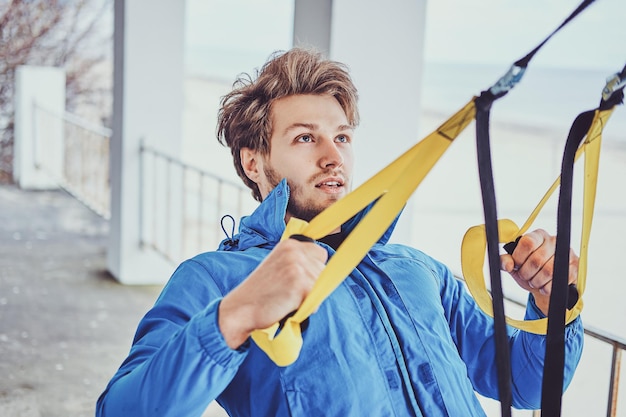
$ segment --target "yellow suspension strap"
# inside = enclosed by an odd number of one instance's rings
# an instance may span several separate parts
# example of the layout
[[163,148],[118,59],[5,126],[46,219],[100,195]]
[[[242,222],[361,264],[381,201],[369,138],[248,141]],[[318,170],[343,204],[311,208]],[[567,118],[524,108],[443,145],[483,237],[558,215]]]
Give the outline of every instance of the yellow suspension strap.
[[[575,154],[576,162],[584,152],[585,164],[583,204],[583,215],[580,250],[578,281],[578,291],[581,297],[585,290],[588,245],[595,199],[595,192],[599,162],[599,154],[603,129],[612,113],[614,108],[604,110],[596,109],[585,140]],[[483,312],[493,317],[493,309],[491,305],[491,297],[485,283],[483,268],[486,250],[486,238],[484,225],[470,227],[464,236],[461,249],[462,271],[468,288],[471,294]],[[500,238],[500,243],[512,243],[528,231],[543,208],[560,184],[560,175],[552,184],[529,216],[525,223],[520,227],[511,219],[498,219],[498,227]],[[506,322],[513,327],[535,334],[546,334],[548,318],[533,320],[518,320],[507,317]],[[570,323],[581,313],[583,304],[580,296],[578,301],[571,306],[566,315],[566,322]]]
[[[508,218],[497,222],[500,243],[515,241],[527,231],[552,194],[561,183],[558,212],[557,240],[550,306],[547,319],[528,321],[505,318],[508,324],[525,331],[538,334],[548,334],[542,391],[542,416],[560,416],[563,381],[564,353],[565,349],[564,332],[565,324],[574,320],[581,312],[583,305],[582,297],[586,284],[588,242],[590,235],[594,206],[602,131],[617,104],[622,102],[624,85],[626,81],[626,66],[622,71],[609,78],[603,92],[601,103],[597,109],[582,113],[575,120],[570,131],[564,152],[561,176],[555,181],[521,228]],[[470,292],[482,310],[493,317],[491,298],[486,288],[482,271],[487,241],[485,226],[475,226],[466,233],[462,245],[462,270]],[[578,291],[568,284],[569,256],[571,219],[571,203],[573,168],[574,162],[585,153],[585,166],[583,203],[583,213],[578,280]]]
[[450,145],[474,118],[474,103],[473,99],[437,129],[355,190],[320,213],[309,223],[296,218],[290,219],[283,234],[282,240],[295,235],[302,235],[316,240],[328,235],[372,202],[378,199],[373,207],[346,238],[328,262],[311,291],[296,312],[285,320],[281,329],[277,323],[270,327],[252,332],[252,340],[279,366],[288,366],[297,359],[302,345],[301,323],[309,317],[330,294],[352,271],[365,256],[372,246],[385,232],[406,203],[412,193]]
[[[356,189],[315,217],[310,223],[294,218],[289,221],[281,239],[289,238],[295,234],[317,240],[327,235],[338,228],[357,213],[375,200],[376,202],[368,213],[345,239],[318,278],[312,290],[295,313],[268,328],[254,331],[251,336],[255,343],[279,366],[288,366],[297,359],[302,346],[301,323],[308,318],[342,281],[348,276],[387,229],[404,206],[410,196],[452,142],[474,118],[476,110],[474,98],[436,130]],[[509,90],[521,77],[522,73],[516,72],[506,76]],[[587,0],[576,10],[580,11],[594,0]]]

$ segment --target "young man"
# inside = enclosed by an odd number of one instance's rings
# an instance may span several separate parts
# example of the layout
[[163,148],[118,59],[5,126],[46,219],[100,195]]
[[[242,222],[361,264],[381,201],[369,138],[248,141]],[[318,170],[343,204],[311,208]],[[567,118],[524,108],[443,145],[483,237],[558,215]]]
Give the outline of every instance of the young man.
[[[462,285],[445,266],[412,248],[387,243],[392,228],[374,245],[366,257],[305,323],[301,354],[294,364],[279,368],[249,338],[253,330],[266,328],[298,308],[343,237],[352,230],[367,209],[344,224],[338,232],[316,243],[288,239],[278,243],[290,217],[308,220],[347,194],[351,188],[354,130],[358,123],[357,93],[344,66],[310,51],[294,49],[267,62],[255,80],[242,80],[223,100],[219,120],[219,139],[232,150],[236,170],[261,204],[251,216],[242,218],[239,235],[221,245],[218,251],[201,254],[179,266],[154,306],[140,322],[130,354],[97,402],[97,416],[200,416],[214,398],[233,416],[484,416],[474,391],[496,399],[498,395],[492,319],[481,312]],[[502,266],[530,293],[526,319],[541,318],[548,308],[555,239],[539,229],[522,237],[513,255],[503,255]],[[509,329],[514,407],[539,408],[545,337]],[[582,352],[583,328],[579,318],[567,326],[565,385],[569,383]],[[572,253],[570,281],[575,283],[578,258]]]

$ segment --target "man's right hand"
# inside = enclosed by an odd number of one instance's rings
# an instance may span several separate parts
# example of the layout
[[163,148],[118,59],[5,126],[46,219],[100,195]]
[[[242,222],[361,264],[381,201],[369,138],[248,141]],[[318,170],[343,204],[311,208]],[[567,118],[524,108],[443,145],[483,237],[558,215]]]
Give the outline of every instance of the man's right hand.
[[280,242],[252,273],[238,286],[223,298],[219,307],[218,324],[228,346],[235,349],[242,345],[254,330],[266,328],[279,321],[299,307],[312,288],[316,280],[325,266],[328,257],[327,250],[312,242],[305,242],[292,239],[287,239]]

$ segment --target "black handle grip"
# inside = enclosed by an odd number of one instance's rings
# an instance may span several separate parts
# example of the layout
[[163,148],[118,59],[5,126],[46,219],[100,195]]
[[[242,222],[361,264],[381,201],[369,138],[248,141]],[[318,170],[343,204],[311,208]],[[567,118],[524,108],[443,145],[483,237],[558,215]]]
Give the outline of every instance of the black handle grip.
[[310,242],[314,243],[315,241],[315,240],[311,238],[301,234],[294,234],[288,237],[291,239],[293,239],[304,242]]
[[[575,284],[569,284],[568,289],[567,304],[567,308],[571,310],[577,303],[579,298],[579,294],[577,288]],[[506,243],[503,247],[507,253],[511,255],[515,249],[521,237],[522,236],[518,236],[515,241]]]
[[521,236],[519,236],[514,241],[506,243],[503,247],[508,254],[511,255],[514,251],[518,243],[521,238]]

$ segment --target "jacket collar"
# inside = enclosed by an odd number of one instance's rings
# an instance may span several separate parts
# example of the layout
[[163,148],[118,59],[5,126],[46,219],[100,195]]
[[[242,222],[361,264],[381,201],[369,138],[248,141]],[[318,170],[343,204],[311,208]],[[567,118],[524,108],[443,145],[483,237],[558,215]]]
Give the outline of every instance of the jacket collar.
[[[253,247],[264,246],[269,244],[273,246],[279,241],[285,229],[285,216],[290,194],[289,186],[284,178],[268,195],[252,214],[241,219],[239,233],[231,239],[226,239],[220,243],[219,250],[243,250]],[[349,234],[359,222],[369,211],[376,202],[373,202],[341,226],[342,233]],[[400,215],[398,215],[390,226],[377,242],[385,245],[389,240]]]

